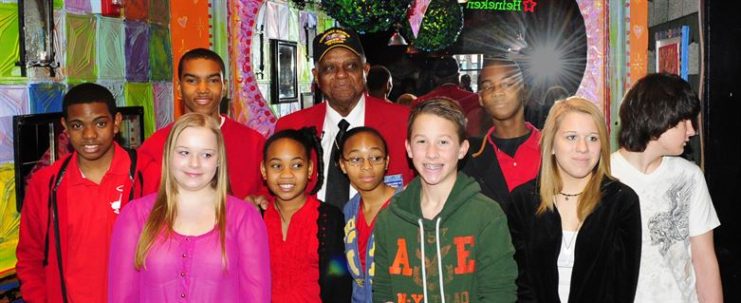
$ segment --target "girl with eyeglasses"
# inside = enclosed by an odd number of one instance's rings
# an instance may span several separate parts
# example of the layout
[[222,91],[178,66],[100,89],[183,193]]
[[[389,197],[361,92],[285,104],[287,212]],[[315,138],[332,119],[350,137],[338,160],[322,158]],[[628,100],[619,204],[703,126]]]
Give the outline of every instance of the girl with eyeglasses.
[[341,159],[338,159],[342,170],[348,177],[351,184],[358,192],[344,207],[345,223],[345,252],[350,272],[354,280],[353,287],[353,302],[372,302],[372,291],[371,286],[374,270],[373,256],[374,252],[374,242],[373,231],[377,214],[388,205],[392,196],[401,188],[395,188],[384,183],[384,177],[389,164],[389,159],[385,141],[379,132],[369,127],[356,127],[346,133],[340,146]]

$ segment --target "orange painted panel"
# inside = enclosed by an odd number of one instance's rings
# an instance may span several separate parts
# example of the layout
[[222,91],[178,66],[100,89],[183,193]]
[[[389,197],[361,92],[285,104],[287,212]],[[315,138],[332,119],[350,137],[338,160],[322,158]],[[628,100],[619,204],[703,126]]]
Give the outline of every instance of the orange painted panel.
[[630,52],[629,62],[630,66],[629,75],[629,83],[625,83],[626,87],[629,87],[638,80],[647,74],[648,33],[648,5],[647,0],[630,0],[630,19],[629,38]]
[[209,1],[207,0],[170,1],[170,27],[172,43],[173,61],[173,86],[175,90],[175,103],[173,117],[177,118],[184,112],[181,104],[179,91],[177,90],[178,84],[177,76],[178,62],[181,56],[190,49],[199,48],[210,48]]

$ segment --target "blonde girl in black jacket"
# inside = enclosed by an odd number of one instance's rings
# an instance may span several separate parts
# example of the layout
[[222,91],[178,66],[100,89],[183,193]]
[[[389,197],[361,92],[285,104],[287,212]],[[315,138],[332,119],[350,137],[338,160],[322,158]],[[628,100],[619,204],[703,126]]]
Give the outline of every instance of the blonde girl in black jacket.
[[595,105],[584,99],[570,98],[554,104],[544,126],[541,144],[542,167],[538,178],[513,190],[511,208],[506,209],[519,270],[518,283],[518,302],[633,302],[637,283],[641,246],[641,223],[638,197],[633,190],[610,176],[610,147],[604,119]]

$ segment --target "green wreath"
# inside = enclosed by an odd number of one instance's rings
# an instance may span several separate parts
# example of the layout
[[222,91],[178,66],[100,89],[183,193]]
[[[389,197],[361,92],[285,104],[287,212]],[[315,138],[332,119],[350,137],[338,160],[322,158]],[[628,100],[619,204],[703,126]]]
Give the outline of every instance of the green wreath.
[[[414,47],[421,50],[430,52],[445,49],[454,43],[458,38],[463,26],[463,10],[461,6],[454,1],[448,0],[432,0],[429,5],[421,24],[417,37],[413,42]],[[405,22],[403,32],[405,37],[414,37],[409,22]]]
[[339,22],[344,26],[361,33],[370,33],[388,30],[395,23],[406,17],[406,13],[413,0],[322,0],[322,7],[326,12],[330,16]]

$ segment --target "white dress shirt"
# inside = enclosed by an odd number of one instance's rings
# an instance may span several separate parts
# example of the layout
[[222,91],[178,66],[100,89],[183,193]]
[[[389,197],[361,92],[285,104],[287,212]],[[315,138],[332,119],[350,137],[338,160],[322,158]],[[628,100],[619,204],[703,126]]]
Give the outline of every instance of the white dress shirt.
[[[324,201],[326,196],[327,177],[331,160],[330,158],[334,141],[336,136],[339,131],[338,123],[344,118],[349,124],[348,130],[360,126],[364,126],[365,110],[365,100],[364,96],[361,96],[360,100],[347,116],[344,117],[327,104],[326,108],[327,108],[323,125],[323,130],[321,136],[321,144],[324,152],[323,156],[324,168],[324,179],[321,189],[318,191],[317,196],[319,200]],[[351,185],[348,198],[352,198],[357,192]]]

